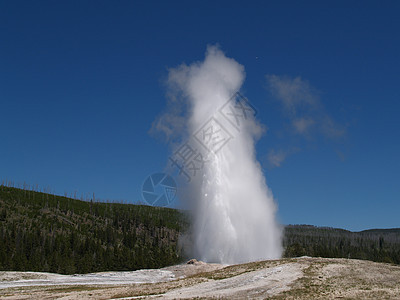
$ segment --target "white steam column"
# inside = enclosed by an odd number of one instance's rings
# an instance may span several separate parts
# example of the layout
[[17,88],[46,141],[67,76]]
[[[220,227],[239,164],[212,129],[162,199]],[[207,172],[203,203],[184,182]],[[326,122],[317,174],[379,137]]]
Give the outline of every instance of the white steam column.
[[281,228],[275,219],[276,207],[272,194],[267,186],[259,164],[256,159],[255,142],[261,136],[263,127],[259,124],[250,110],[235,113],[235,109],[240,107],[240,100],[234,99],[227,106],[227,102],[240,89],[245,77],[244,67],[231,58],[227,58],[218,47],[210,46],[207,50],[205,60],[188,66],[184,65],[169,71],[169,85],[182,95],[189,104],[188,134],[197,142],[204,151],[203,156],[205,162],[201,173],[197,174],[195,179],[189,183],[190,194],[186,195],[194,214],[194,255],[204,261],[226,263],[230,264],[265,259],[279,258],[282,250],[281,241]]

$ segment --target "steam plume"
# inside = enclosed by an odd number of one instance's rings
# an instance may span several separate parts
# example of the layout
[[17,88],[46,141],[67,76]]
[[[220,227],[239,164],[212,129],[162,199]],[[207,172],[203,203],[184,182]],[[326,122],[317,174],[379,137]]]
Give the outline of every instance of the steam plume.
[[[169,88],[186,101],[188,109],[187,114],[186,132],[181,132],[182,136],[192,137],[190,142],[198,146],[204,160],[201,170],[192,176],[187,188],[191,191],[180,200],[189,202],[194,213],[194,253],[198,259],[210,262],[233,263],[281,257],[281,229],[275,219],[276,208],[272,194],[267,186],[259,164],[256,159],[255,143],[263,131],[263,126],[259,124],[250,110],[244,111],[242,116],[236,116],[228,111],[227,101],[240,89],[245,77],[244,67],[231,58],[227,58],[217,46],[208,46],[204,61],[178,67],[170,70],[168,80]],[[202,139],[207,135],[206,128],[209,124],[215,126],[214,131],[225,135],[224,141],[209,136],[208,140],[201,145]],[[233,98],[230,108],[236,108],[239,100]],[[215,145],[214,149],[207,148],[207,143]]]

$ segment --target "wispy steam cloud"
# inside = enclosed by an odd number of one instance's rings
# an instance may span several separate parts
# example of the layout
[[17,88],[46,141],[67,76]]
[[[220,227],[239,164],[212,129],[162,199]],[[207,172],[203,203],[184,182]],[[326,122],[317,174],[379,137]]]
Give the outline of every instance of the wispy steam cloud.
[[[273,98],[277,100],[281,105],[285,117],[289,122],[292,134],[307,139],[315,139],[319,136],[335,140],[346,136],[346,128],[334,121],[332,117],[327,113],[320,99],[318,91],[310,85],[308,81],[298,77],[293,78],[285,76],[271,75],[266,75],[267,90],[269,91]],[[294,152],[283,150],[270,150],[267,156],[269,162],[271,166],[279,167],[286,158]]]
[[281,150],[277,151],[273,149],[271,149],[268,154],[268,160],[270,164],[274,167],[280,167],[282,162],[286,159],[287,153]]
[[330,138],[336,138],[345,135],[346,129],[333,121],[333,120],[325,111],[324,107],[321,102],[317,90],[310,86],[309,82],[299,77],[292,78],[284,76],[270,75],[266,75],[267,87],[273,97],[281,103],[286,116],[290,120],[294,132],[301,135],[309,135],[313,130],[314,134],[319,134],[318,133]]
[[177,143],[183,138],[182,135],[185,131],[187,125],[188,105],[183,99],[181,95],[177,91],[170,74],[166,82],[167,89],[167,106],[164,112],[157,117],[153,122],[149,132],[152,136],[161,138],[161,139],[170,144],[173,145]]
[[298,113],[298,109],[307,107],[310,109],[316,107],[318,103],[316,91],[311,88],[308,82],[298,77],[292,79],[292,78],[284,76],[270,75],[266,75],[266,78],[269,90],[273,96],[280,100],[285,110],[291,117],[295,117]]
[[279,150],[273,149],[272,149],[268,152],[267,156],[267,160],[270,167],[274,168],[275,167],[280,167],[287,157],[299,151],[301,149],[297,148],[292,148],[288,150],[277,149]]

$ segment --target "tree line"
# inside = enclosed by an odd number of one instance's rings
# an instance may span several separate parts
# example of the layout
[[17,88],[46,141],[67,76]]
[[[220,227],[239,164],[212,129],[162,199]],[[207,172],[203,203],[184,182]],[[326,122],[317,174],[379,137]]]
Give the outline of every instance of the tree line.
[[178,244],[179,235],[188,226],[188,222],[183,213],[174,209],[115,203],[106,203],[91,201],[83,201],[29,190],[0,186],[0,270],[35,271],[54,272],[64,274],[83,273],[116,270],[133,270],[147,268],[158,268],[179,263],[184,259],[184,252]]
[[307,256],[339,258],[349,258],[369,260],[389,263],[400,264],[400,229],[379,229],[367,230],[359,232],[353,232],[341,229],[317,227],[308,225],[290,225],[285,227],[283,244],[285,249],[284,256],[289,257]]
[[[102,271],[133,270],[148,268],[158,268],[183,262],[188,258],[179,243],[180,234],[187,234],[190,223],[187,213],[179,210],[141,205],[97,202],[92,198],[88,202],[28,189],[0,185],[0,270],[56,272],[63,274],[85,273]],[[307,225],[290,225],[285,227],[283,242],[284,250],[283,257],[309,256],[341,258],[353,258],[400,264],[400,229],[379,229],[356,232],[333,228],[324,228]]]

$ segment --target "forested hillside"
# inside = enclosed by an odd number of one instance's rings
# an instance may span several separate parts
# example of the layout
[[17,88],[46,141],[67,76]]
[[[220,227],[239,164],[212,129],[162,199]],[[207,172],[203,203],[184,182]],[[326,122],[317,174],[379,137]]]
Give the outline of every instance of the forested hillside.
[[68,274],[112,270],[134,270],[144,268],[157,268],[182,262],[182,251],[178,246],[178,237],[180,232],[184,231],[188,224],[182,212],[172,209],[137,205],[84,201],[43,193],[9,187],[0,186],[0,270],[42,271]]
[[346,230],[333,228],[324,228],[307,225],[290,225],[285,227],[284,242],[285,251],[284,255],[287,257],[308,256],[337,258],[341,257],[346,258],[353,258],[400,264],[400,229],[375,229],[358,232],[351,232]]
[[[157,268],[182,262],[186,258],[178,243],[179,235],[189,227],[187,215],[178,210],[140,205],[75,200],[70,198],[18,188],[0,186],[0,270],[31,271],[43,271],[67,274],[119,270],[133,270],[145,268]],[[307,256],[356,258],[400,264],[400,229],[378,229],[354,232],[341,229],[316,227],[307,225],[290,225],[285,227],[284,238],[285,257]]]

